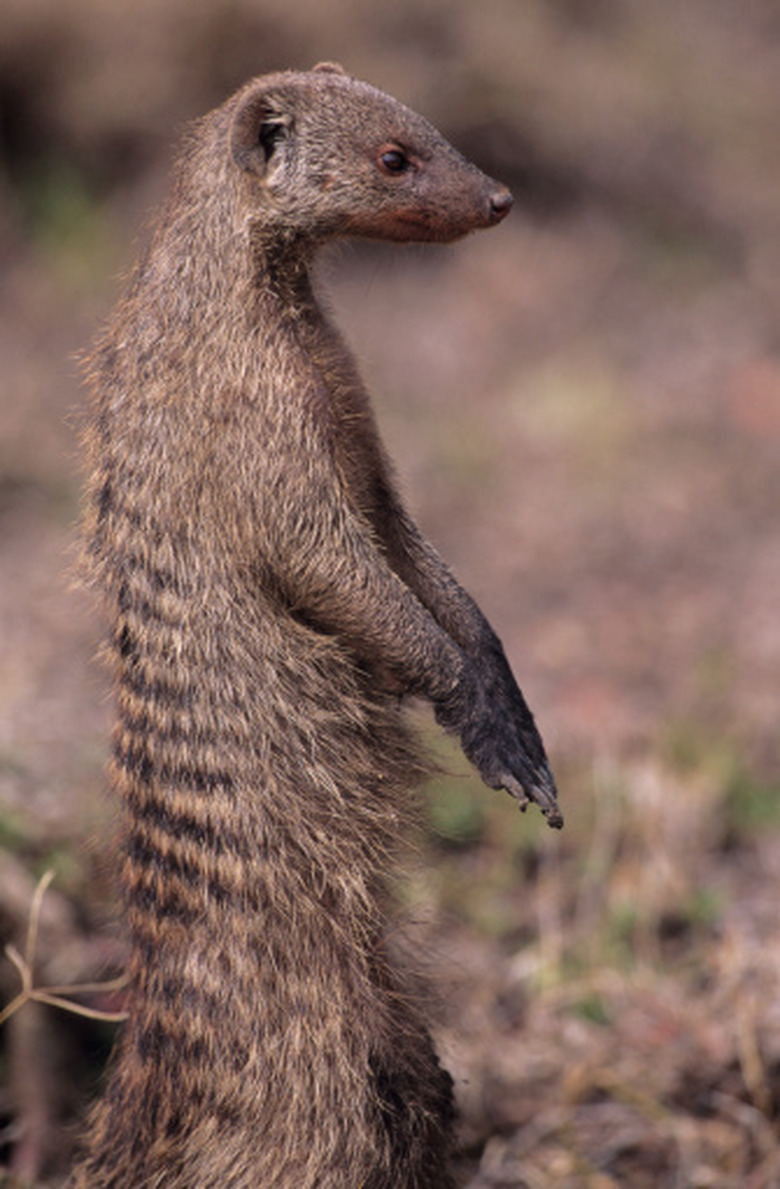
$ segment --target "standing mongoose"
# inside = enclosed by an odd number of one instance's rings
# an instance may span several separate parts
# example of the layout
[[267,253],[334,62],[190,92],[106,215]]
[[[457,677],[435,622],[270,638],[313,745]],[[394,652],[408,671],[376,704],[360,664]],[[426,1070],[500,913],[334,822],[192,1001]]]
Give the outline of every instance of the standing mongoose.
[[427,768],[404,714],[400,695],[426,697],[489,785],[539,803],[551,826],[562,824],[542,743],[494,631],[402,508],[357,367],[312,289],[311,262],[321,244],[341,236],[444,243],[501,221],[511,205],[510,193],[469,164],[420,115],[329,63],[308,72],[275,74],[254,80],[189,131],[155,233],[88,365],[95,404],[88,440],[92,474],[86,520],[86,552],[92,578],[108,597],[117,705],[110,778],[124,805],[122,886],[130,938],[130,1011],[104,1097],[93,1113],[84,1157],[72,1175],[72,1189],[431,1189],[453,1185],[447,1159],[452,1111],[450,1079],[438,1063],[421,1011],[387,952],[388,881],[411,813],[411,792]]

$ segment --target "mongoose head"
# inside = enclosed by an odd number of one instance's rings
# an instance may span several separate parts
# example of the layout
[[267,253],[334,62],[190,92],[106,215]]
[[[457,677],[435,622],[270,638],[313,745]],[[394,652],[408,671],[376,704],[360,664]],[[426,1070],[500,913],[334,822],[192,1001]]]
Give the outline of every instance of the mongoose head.
[[513,204],[510,192],[462,157],[429,122],[385,93],[346,74],[341,67],[325,62],[310,72],[273,74],[254,80],[235,96],[230,136],[231,163],[243,173],[248,191],[252,218],[259,226],[318,242],[339,236],[357,236],[398,241],[452,241],[474,230],[500,223]]

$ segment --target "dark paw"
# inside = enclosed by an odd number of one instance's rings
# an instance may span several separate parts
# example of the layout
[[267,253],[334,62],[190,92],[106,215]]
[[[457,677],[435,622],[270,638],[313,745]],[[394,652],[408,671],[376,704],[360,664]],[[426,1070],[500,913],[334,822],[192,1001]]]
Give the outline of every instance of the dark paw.
[[437,707],[437,717],[442,724],[459,735],[464,752],[489,787],[506,789],[516,799],[523,810],[532,802],[538,805],[551,827],[562,828],[563,817],[557,802],[557,792],[541,738],[521,691],[516,684],[503,655],[499,654],[484,674],[478,673],[476,666],[468,666],[454,697],[448,703]]

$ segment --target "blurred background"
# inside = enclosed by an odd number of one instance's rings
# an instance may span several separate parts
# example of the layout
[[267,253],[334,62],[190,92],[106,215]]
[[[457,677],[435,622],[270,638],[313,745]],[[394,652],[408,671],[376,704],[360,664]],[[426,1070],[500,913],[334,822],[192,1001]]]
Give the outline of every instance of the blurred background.
[[[517,207],[501,228],[446,249],[347,245],[326,265],[335,309],[374,389],[380,422],[412,510],[497,628],[548,743],[568,823],[561,837],[485,788],[426,722],[448,773],[426,791],[426,831],[401,893],[411,934],[440,988],[437,1039],[456,1080],[461,1108],[460,1173],[473,1186],[769,1189],[780,1184],[780,945],[777,922],[780,822],[777,715],[780,626],[780,8],[766,0],[399,0],[384,6],[364,0],[3,0],[0,48],[0,934],[21,951],[41,874],[56,872],[36,917],[35,985],[105,980],[121,972],[124,952],[112,889],[114,814],[102,778],[110,718],[107,676],[94,659],[103,630],[98,608],[72,582],[79,502],[79,358],[113,303],[165,186],[171,153],[183,127],[254,74],[332,58],[426,114],[468,157],[513,188]],[[79,1116],[98,1087],[114,1026],[28,1002],[0,1032],[0,1180],[54,1184],[70,1158]],[[0,1006],[20,990],[15,964],[0,958]],[[121,992],[73,997],[107,1011],[121,1009]]]

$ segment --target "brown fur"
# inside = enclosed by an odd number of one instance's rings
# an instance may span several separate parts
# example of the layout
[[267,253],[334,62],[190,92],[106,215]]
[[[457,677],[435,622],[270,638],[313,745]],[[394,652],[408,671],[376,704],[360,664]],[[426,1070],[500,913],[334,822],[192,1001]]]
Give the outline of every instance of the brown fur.
[[446,241],[501,220],[509,194],[462,159],[430,125],[396,101],[330,67],[257,79],[192,128],[152,241],[92,358],[94,416],[89,438],[92,473],[86,535],[91,574],[108,595],[118,699],[110,778],[126,809],[122,882],[131,939],[132,1007],[107,1089],[91,1120],[87,1150],[70,1183],[73,1189],[271,1189],[407,1189],[446,1186],[452,1095],[416,1005],[386,954],[387,883],[411,815],[410,792],[425,770],[397,695],[424,695],[491,784],[539,801],[553,825],[560,821],[542,745],[494,633],[400,506],[366,396],[349,354],[313,295],[308,267],[319,244],[340,235]]

